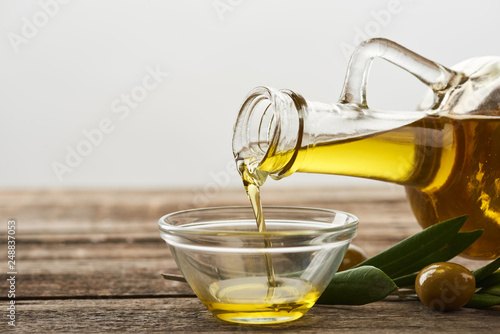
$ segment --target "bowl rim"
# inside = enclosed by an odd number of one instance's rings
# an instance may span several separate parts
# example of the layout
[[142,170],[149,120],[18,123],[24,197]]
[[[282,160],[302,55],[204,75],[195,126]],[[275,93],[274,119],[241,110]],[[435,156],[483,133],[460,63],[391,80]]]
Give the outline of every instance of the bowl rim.
[[160,218],[158,222],[160,231],[169,234],[173,234],[177,235],[181,234],[194,235],[217,236],[225,235],[230,236],[286,236],[313,235],[337,232],[350,231],[356,232],[359,222],[359,218],[353,214],[340,210],[309,207],[287,206],[263,206],[264,213],[266,210],[296,210],[298,211],[309,210],[328,213],[342,214],[352,219],[352,222],[347,223],[340,225],[336,225],[332,227],[320,228],[300,229],[288,231],[272,231],[260,232],[256,229],[255,231],[210,230],[204,229],[199,227],[189,226],[177,226],[167,223],[167,219],[171,217],[196,212],[203,212],[221,210],[248,210],[252,211],[252,206],[217,206],[215,207],[195,208],[173,212],[165,215]]

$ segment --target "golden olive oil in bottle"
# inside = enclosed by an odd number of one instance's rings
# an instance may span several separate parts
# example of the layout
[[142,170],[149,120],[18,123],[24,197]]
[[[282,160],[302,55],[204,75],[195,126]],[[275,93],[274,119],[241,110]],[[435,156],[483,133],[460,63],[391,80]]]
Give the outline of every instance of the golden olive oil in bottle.
[[484,229],[483,234],[480,239],[465,251],[463,255],[477,258],[492,259],[500,256],[500,162],[500,117],[469,117],[426,116],[421,119],[401,127],[364,136],[310,145],[275,155],[266,156],[257,169],[270,173],[275,172],[275,166],[282,166],[295,155],[293,164],[288,167],[295,172],[320,173],[355,176],[391,182],[404,185],[413,211],[420,225],[424,227],[465,214],[469,216],[463,230]]

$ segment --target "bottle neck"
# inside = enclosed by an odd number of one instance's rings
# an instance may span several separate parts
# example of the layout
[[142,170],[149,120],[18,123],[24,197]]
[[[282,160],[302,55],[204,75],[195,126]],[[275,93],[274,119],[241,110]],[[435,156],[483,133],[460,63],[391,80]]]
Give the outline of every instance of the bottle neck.
[[[342,156],[329,157],[324,153],[315,155],[318,149],[332,143],[354,140],[400,127],[415,121],[426,115],[421,112],[379,112],[361,108],[355,104],[345,103],[331,104],[307,101],[300,95],[289,90],[277,90],[265,87],[259,87],[250,92],[240,110],[234,130],[233,143],[233,152],[238,165],[243,166],[263,184],[267,175],[279,179],[299,171],[350,175],[348,171],[340,170],[336,172],[332,167],[337,165],[336,160],[347,159]],[[371,178],[381,179],[380,175],[375,175]],[[325,170],[325,166],[329,164],[330,168]],[[356,159],[352,154],[349,158]],[[323,167],[320,161],[324,161]]]
[[261,165],[271,157],[281,157],[281,159],[273,159],[273,165],[268,167],[267,173],[279,178],[289,170],[296,156],[293,152],[300,148],[302,141],[304,114],[307,108],[307,102],[302,96],[286,90],[280,91],[265,87],[257,87],[249,93],[241,108],[236,121],[233,134],[233,153],[238,164],[244,162],[250,173],[254,173]]
[[[348,175],[408,184],[414,170],[419,169],[420,157],[430,156],[426,153],[420,155],[416,138],[419,132],[418,127],[412,127],[388,136],[382,134],[387,131],[403,127],[424,117],[428,114],[437,114],[448,93],[466,81],[468,77],[463,73],[450,70],[419,55],[391,41],[377,38],[362,43],[355,51],[350,61],[342,94],[339,102],[335,104],[327,104],[307,101],[300,95],[288,90],[276,90],[264,87],[255,88],[248,96],[240,110],[234,130],[233,143],[233,152],[238,165],[243,167],[259,184],[263,184],[268,174],[277,179],[290,175],[296,171]],[[427,112],[381,112],[369,110],[366,98],[366,87],[370,68],[373,58],[382,58],[406,70],[430,87],[433,93],[433,101]],[[369,137],[367,144],[357,145],[361,140]],[[352,167],[357,164],[362,166],[355,171]],[[393,173],[395,168],[402,172]],[[375,169],[379,172],[370,172]]]

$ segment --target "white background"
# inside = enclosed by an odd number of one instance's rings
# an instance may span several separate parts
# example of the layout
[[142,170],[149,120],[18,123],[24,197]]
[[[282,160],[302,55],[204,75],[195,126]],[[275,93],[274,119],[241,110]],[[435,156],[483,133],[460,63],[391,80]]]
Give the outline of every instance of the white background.
[[[363,39],[378,36],[389,38],[433,60],[449,66],[472,56],[500,55],[500,1],[372,1],[246,1],[228,0],[172,1],[119,0],[27,1],[0,1],[0,142],[1,162],[0,185],[5,188],[74,187],[149,188],[197,188],[216,183],[222,187],[239,185],[241,181],[232,168],[231,140],[233,123],[241,102],[249,90],[259,85],[293,89],[310,100],[333,102],[338,100],[347,66],[349,49]],[[425,89],[420,82],[398,68],[377,60],[373,65],[368,90],[368,101],[372,107],[380,109],[414,109]],[[87,139],[82,132],[97,128],[103,119],[109,119],[114,129],[103,136],[71,170],[57,176],[52,165],[65,164],[69,148],[75,150]],[[149,68],[169,73],[126,115],[114,112],[113,104],[123,107],[122,96],[140,88]],[[282,186],[372,184],[350,178],[316,175],[294,175],[278,183]]]

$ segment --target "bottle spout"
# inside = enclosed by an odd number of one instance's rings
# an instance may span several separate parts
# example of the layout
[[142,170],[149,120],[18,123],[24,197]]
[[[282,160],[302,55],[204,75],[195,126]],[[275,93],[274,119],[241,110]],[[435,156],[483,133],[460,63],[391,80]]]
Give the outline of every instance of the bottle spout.
[[[243,161],[250,173],[254,173],[267,160],[266,172],[275,178],[282,178],[293,164],[295,158],[294,151],[300,147],[303,130],[304,116],[308,104],[303,97],[289,90],[278,90],[267,87],[257,87],[249,93],[239,111],[233,132],[233,155],[239,167]],[[273,156],[281,159],[272,159],[272,164],[267,158]]]

